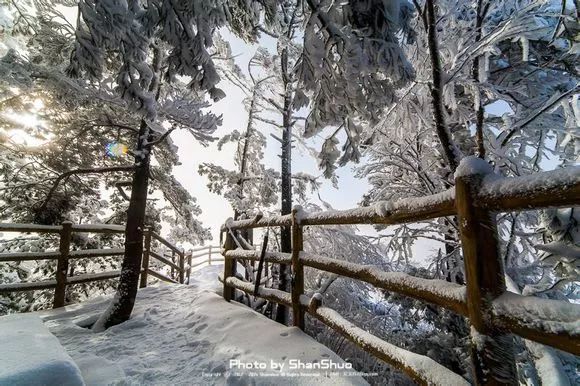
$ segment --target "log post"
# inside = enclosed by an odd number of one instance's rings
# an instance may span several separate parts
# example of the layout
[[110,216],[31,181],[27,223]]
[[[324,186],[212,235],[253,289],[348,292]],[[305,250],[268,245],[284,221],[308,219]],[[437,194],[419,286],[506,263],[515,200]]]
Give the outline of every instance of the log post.
[[481,159],[474,157],[468,157],[462,163],[455,175],[456,193],[456,202],[466,275],[468,315],[472,326],[471,331],[472,358],[474,369],[474,380],[476,385],[507,385],[517,383],[512,336],[501,331],[491,325],[489,319],[491,312],[491,302],[506,291],[505,279],[503,262],[499,254],[496,215],[484,209],[474,201],[474,196],[478,191],[485,175],[492,172],[491,166]]
[[235,248],[235,243],[232,236],[230,232],[226,231],[226,237],[225,242],[223,247],[224,265],[224,281],[223,296],[225,300],[229,302],[230,300],[235,299],[235,288],[229,287],[226,283],[226,279],[231,276],[235,277],[236,271],[236,259],[232,258],[226,258],[225,253],[227,251]]
[[187,265],[188,263],[187,272],[187,284],[190,284],[191,267],[192,263],[192,254],[193,254],[190,249],[187,255]]
[[179,283],[184,284],[185,272],[185,258],[184,251],[182,251],[178,254],[179,262]]
[[300,253],[303,249],[303,233],[299,218],[301,208],[297,206],[292,209],[292,276],[291,287],[293,322],[294,326],[304,330],[305,325],[304,314],[304,310],[300,303],[300,297],[304,292],[304,268],[302,263],[300,260]]
[[[176,276],[175,275],[175,269],[172,267],[171,266],[170,276],[172,280],[175,280]],[[175,265],[175,251],[173,250],[171,250],[171,260]],[[164,253],[163,255],[165,255]]]
[[144,288],[147,287],[148,272],[149,266],[149,256],[151,244],[151,231],[149,228],[145,228],[144,233],[144,246],[142,256],[142,271],[140,279],[140,288]]
[[208,257],[208,265],[211,265],[211,257],[212,251],[212,247],[210,244],[209,248]]
[[65,304],[65,296],[67,283],[68,261],[72,229],[72,222],[69,221],[65,221],[61,224],[62,228],[60,232],[59,253],[56,272],[56,284],[53,303],[53,308],[63,307]]

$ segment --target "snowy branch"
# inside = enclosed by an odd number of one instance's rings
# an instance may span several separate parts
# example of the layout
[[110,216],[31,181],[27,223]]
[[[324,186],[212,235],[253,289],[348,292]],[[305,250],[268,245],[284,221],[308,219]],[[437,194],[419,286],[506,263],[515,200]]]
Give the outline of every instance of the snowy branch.
[[45,199],[41,205],[39,209],[41,211],[45,209],[48,203],[62,180],[74,175],[85,174],[99,174],[117,172],[123,172],[135,170],[136,166],[134,165],[127,165],[125,166],[120,166],[97,168],[90,168],[76,169],[65,172],[59,175],[54,182]]

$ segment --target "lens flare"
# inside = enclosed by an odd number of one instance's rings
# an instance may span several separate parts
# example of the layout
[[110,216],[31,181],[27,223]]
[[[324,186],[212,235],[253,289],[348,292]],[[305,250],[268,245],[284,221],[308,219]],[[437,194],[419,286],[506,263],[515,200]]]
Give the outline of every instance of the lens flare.
[[107,143],[105,151],[107,156],[112,157],[119,157],[123,155],[127,154],[128,150],[127,146],[123,144],[115,142],[113,142],[108,144]]

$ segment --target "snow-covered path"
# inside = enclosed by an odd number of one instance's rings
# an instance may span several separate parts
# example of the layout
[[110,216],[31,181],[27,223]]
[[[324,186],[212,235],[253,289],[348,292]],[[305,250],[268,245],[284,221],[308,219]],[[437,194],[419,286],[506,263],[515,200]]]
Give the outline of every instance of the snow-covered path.
[[[331,361],[336,365],[345,363],[331,351],[297,329],[282,326],[243,306],[226,302],[207,286],[218,281],[206,280],[215,273],[216,268],[210,267],[196,282],[192,276],[192,285],[161,285],[140,290],[132,319],[98,334],[80,326],[91,324],[107,303],[106,299],[99,299],[58,310],[41,312],[41,316],[52,333],[57,336],[62,344],[81,369],[86,382],[90,385],[114,384],[145,385],[267,385],[271,384],[288,385],[358,385],[367,383],[358,376],[327,376],[325,370],[289,370],[291,359],[300,359],[304,364]],[[243,370],[230,367],[230,360],[237,360],[244,363],[257,362],[269,364],[266,370]],[[285,364],[281,371],[271,369],[271,361]],[[297,376],[309,372],[311,376]],[[338,373],[346,370],[331,370]],[[258,377],[251,373],[262,373]]]

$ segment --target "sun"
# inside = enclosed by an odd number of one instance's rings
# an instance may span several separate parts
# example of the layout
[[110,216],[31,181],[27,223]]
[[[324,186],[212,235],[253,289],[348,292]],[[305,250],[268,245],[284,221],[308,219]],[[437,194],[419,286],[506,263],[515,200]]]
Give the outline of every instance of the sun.
[[[3,111],[0,115],[5,122],[11,124],[11,128],[0,129],[3,133],[5,137],[9,138],[11,142],[20,146],[33,147],[41,146],[49,141],[49,137],[45,135],[46,131],[46,122],[39,117],[39,113],[44,107],[44,102],[40,99],[36,99],[31,103],[31,107],[25,112],[17,112],[10,108]],[[33,135],[34,131],[42,132],[44,135]]]

